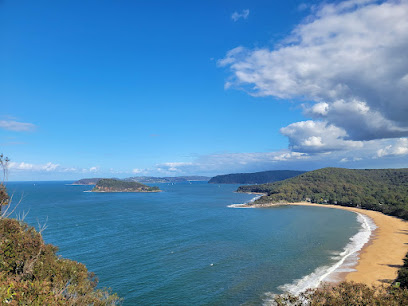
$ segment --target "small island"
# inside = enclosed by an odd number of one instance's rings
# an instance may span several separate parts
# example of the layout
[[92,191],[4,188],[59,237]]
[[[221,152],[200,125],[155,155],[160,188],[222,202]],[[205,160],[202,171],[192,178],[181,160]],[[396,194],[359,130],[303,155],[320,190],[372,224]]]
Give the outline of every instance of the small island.
[[153,187],[145,185],[141,183],[135,182],[131,182],[114,179],[100,179],[95,186],[91,191],[94,192],[162,192],[159,188],[155,186]]

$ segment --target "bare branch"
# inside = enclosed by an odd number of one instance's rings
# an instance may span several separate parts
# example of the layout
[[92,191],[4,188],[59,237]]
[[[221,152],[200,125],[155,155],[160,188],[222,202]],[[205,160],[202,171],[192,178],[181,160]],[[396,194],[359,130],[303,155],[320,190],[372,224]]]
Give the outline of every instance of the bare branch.
[[48,219],[48,215],[46,218],[46,222],[45,220],[44,224],[41,225],[38,219],[37,220],[38,227],[38,231],[41,235],[42,233],[46,228],[47,230],[48,224],[47,226]]

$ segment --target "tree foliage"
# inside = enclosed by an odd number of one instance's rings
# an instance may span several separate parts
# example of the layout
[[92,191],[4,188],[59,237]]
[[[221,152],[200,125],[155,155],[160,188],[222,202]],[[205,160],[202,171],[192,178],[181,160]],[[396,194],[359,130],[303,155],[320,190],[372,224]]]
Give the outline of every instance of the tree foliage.
[[373,305],[381,305],[385,306],[394,305],[399,305],[403,306],[408,305],[408,290],[391,286],[376,286],[370,287],[364,284],[351,282],[343,282],[335,286],[324,286],[318,289],[310,289],[297,296],[289,294],[278,295],[274,298],[276,305],[280,306],[287,305],[299,306],[304,305],[324,305],[341,306],[346,305],[350,306]]
[[304,171],[280,170],[276,170],[272,171],[266,171],[251,173],[239,173],[223,175],[219,175],[214,177],[209,180],[209,183],[220,184],[260,184],[274,182],[284,180],[304,173]]
[[[7,205],[9,201],[9,197],[3,182],[1,182],[0,185],[0,212],[3,205]],[[0,154],[0,166],[3,172],[3,180],[5,180],[7,176],[7,166],[9,162],[9,159],[2,154]]]
[[243,192],[258,192],[268,194],[254,203],[268,203],[309,201],[313,203],[323,203],[359,207],[372,210],[380,211],[386,214],[393,215],[408,220],[408,169],[366,169],[362,170],[335,168],[325,168],[301,174],[299,176],[275,183],[250,186],[243,186],[239,187],[238,191]]
[[45,244],[40,233],[26,224],[13,219],[3,218],[0,221],[0,300],[2,304],[19,305],[117,305],[120,301],[116,294],[111,294],[108,290],[96,290],[97,280],[94,274],[89,272],[83,264],[56,256],[57,247],[49,244]]
[[151,187],[141,183],[132,181],[126,181],[115,179],[100,179],[96,184],[96,185],[92,191],[118,192],[148,192],[159,191],[159,187]]

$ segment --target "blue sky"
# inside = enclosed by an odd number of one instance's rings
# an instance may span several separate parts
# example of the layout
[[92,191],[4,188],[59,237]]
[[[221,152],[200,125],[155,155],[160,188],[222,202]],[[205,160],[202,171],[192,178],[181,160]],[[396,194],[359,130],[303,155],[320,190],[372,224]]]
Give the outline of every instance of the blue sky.
[[10,157],[9,180],[47,180],[107,176],[124,177],[138,175],[213,175],[225,173],[285,169],[309,170],[327,166],[363,168],[406,167],[408,148],[408,100],[408,61],[406,52],[408,44],[407,2],[358,0],[329,2],[308,1],[13,1],[0,1],[0,99],[2,107],[0,114],[0,151]]

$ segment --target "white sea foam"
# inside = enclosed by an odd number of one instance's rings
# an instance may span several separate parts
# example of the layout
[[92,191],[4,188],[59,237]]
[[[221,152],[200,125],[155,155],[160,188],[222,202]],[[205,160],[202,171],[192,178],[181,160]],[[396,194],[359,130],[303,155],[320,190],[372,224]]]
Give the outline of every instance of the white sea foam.
[[253,208],[255,207],[247,206],[246,207],[246,203],[242,204],[232,204],[227,206],[227,207],[232,208]]
[[256,196],[247,202],[239,204],[232,204],[227,206],[227,207],[234,208],[254,208],[252,207],[246,206],[249,204],[254,202],[263,196],[264,195],[256,195]]
[[[350,242],[345,247],[341,253],[332,253],[332,259],[337,261],[332,265],[319,267],[312,273],[300,279],[295,280],[293,283],[284,285],[279,287],[282,291],[297,295],[306,290],[312,288],[316,288],[323,282],[330,282],[337,281],[338,273],[355,271],[354,267],[359,258],[359,252],[367,242],[368,243],[373,232],[377,227],[371,218],[357,212],[357,219],[361,224],[361,228],[359,232],[350,238]],[[273,304],[273,293],[266,293],[267,298],[264,302],[265,305],[269,305]]]

